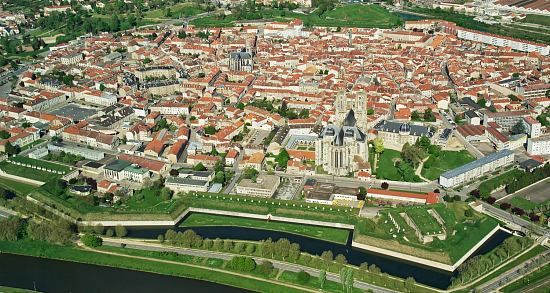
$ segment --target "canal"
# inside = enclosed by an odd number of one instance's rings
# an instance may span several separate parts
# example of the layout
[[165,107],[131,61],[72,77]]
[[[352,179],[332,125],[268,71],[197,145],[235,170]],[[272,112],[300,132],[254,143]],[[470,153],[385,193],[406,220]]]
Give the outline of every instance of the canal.
[[210,282],[179,277],[169,276],[145,272],[63,261],[1,253],[0,258],[0,286],[14,287],[43,292],[53,292],[57,293],[68,292],[91,292],[95,293],[108,292],[130,292],[134,293],[145,292],[160,292],[164,293],[179,292],[222,292],[226,293],[249,292],[245,290]]
[[[281,238],[286,238],[291,242],[299,244],[302,251],[312,254],[319,255],[324,251],[331,250],[334,255],[341,254],[345,256],[349,263],[357,266],[364,262],[369,264],[374,264],[386,273],[403,278],[409,277],[413,277],[417,282],[441,289],[445,289],[450,285],[452,276],[457,273],[440,270],[392,257],[379,254],[369,251],[351,247],[352,232],[346,245],[303,236],[290,233],[259,229],[229,226],[206,226],[204,227],[128,227],[128,237],[152,239],[156,239],[161,234],[165,234],[168,229],[182,232],[188,229],[191,229],[204,238],[216,239],[215,238],[240,240],[257,241],[264,240],[270,238],[275,241]],[[503,231],[499,230],[478,249],[472,256],[483,254],[491,250],[503,242],[503,241],[511,235]]]

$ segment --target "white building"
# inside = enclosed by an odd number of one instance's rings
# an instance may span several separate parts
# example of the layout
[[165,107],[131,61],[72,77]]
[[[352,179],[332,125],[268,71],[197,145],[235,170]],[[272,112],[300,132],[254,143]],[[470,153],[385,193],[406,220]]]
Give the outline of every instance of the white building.
[[170,189],[176,193],[181,192],[189,192],[191,191],[208,192],[209,182],[205,180],[197,180],[192,178],[172,177],[168,177],[165,181],[165,186]]
[[278,187],[280,183],[280,177],[275,175],[266,175],[262,174],[257,177],[255,182],[250,179],[242,179],[236,186],[236,193],[238,194],[251,196],[262,197],[272,197]]
[[527,142],[527,150],[528,154],[533,155],[546,155],[550,154],[550,135],[543,135],[545,136],[541,136],[534,138],[529,138]]
[[458,38],[487,44],[500,47],[509,47],[515,50],[525,52],[537,52],[542,55],[546,56],[550,55],[550,45],[541,44],[523,40],[506,37],[492,34],[485,33],[478,31],[457,27],[457,36]]
[[446,188],[452,187],[477,179],[483,175],[494,171],[498,168],[503,167],[514,162],[514,153],[507,149],[501,151],[490,154],[482,158],[441,174],[439,181],[440,185]]

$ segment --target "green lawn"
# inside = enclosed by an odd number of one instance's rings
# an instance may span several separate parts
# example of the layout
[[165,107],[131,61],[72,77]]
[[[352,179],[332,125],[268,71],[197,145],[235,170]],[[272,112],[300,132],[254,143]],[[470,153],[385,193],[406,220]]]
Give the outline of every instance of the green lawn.
[[49,181],[59,177],[61,175],[48,172],[27,167],[16,165],[3,160],[0,164],[0,168],[7,173],[13,175],[43,182]]
[[383,153],[379,155],[379,159],[378,160],[376,173],[378,178],[382,179],[395,180],[397,181],[401,179],[401,175],[399,174],[397,169],[394,165],[394,159],[400,159],[401,157],[399,151],[389,149],[385,149]]
[[279,222],[269,222],[261,220],[215,215],[194,213],[185,219],[181,225],[183,227],[210,226],[233,226],[259,228],[270,230],[287,232],[321,239],[323,240],[341,243],[346,243],[349,233],[347,230],[325,227]]
[[5,178],[0,177],[0,186],[6,189],[8,189],[14,191],[17,195],[22,196],[26,195],[36,188],[37,187],[28,184],[12,180]]
[[28,149],[29,149],[46,141],[45,139],[39,139],[35,141],[22,147],[21,150],[22,151]]
[[95,252],[85,251],[75,247],[53,245],[45,242],[26,240],[22,240],[15,242],[10,242],[0,241],[0,251],[10,253],[39,257],[100,265],[161,274],[204,280],[259,292],[302,292],[302,290],[292,288],[279,284],[270,283],[260,280],[251,279],[244,276],[240,277],[222,272],[214,272],[210,270],[182,265],[158,262],[127,257],[101,254]]
[[[535,283],[541,281],[545,279],[550,278],[550,265],[546,265],[536,270],[516,281],[506,286],[499,291],[506,293],[521,292],[529,286],[532,285],[536,286]],[[549,290],[547,286],[540,286],[537,291],[530,291],[536,293],[538,292],[543,293],[547,293]]]
[[510,203],[512,206],[520,208],[526,211],[532,210],[533,209],[537,207],[537,204],[529,200],[522,197],[516,196],[517,197],[513,197],[510,201]]
[[537,24],[548,26],[550,26],[550,18],[549,16],[537,15],[528,14],[523,21],[523,22]]
[[427,235],[442,232],[442,228],[437,222],[434,217],[430,215],[426,209],[422,207],[417,208],[411,208],[406,211],[407,215],[411,218],[420,230],[423,235]]
[[471,162],[476,159],[465,150],[461,151],[442,151],[438,157],[431,156],[424,164],[421,174],[424,177],[430,180],[434,180],[438,179],[440,175],[446,171],[459,167],[467,163]]
[[65,174],[70,172],[71,168],[64,165],[63,165],[42,160],[34,159],[27,157],[19,156],[15,156],[9,158],[10,161],[17,162],[29,165],[36,166],[44,168],[55,171],[57,171],[65,173]]
[[210,16],[193,20],[191,23],[195,25],[204,27],[215,26],[223,27],[232,25],[236,21],[256,20],[260,19],[280,21],[289,21],[297,18],[302,20],[305,26],[344,27],[366,27],[389,28],[396,27],[402,23],[400,17],[390,12],[384,8],[378,5],[370,5],[354,4],[350,5],[337,6],[334,10],[327,12],[321,16],[314,13],[306,14],[296,13],[291,11],[267,8],[265,8],[258,12],[250,13],[246,13],[239,19],[232,15],[226,16]]
[[145,18],[171,18],[175,19],[197,15],[206,11],[201,7],[193,4],[187,3],[179,3],[169,7],[170,9],[170,15],[165,15],[165,9],[157,9],[149,11],[144,14]]
[[0,286],[0,292],[3,293],[24,293],[37,292],[35,291],[29,290],[17,288],[9,287]]

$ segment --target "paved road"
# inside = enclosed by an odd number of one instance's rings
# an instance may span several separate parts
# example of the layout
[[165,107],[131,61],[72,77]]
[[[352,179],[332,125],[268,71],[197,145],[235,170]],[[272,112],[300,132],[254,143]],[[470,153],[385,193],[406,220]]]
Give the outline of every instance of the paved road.
[[503,221],[517,225],[527,230],[530,230],[535,232],[546,237],[550,237],[550,230],[547,228],[531,223],[531,222],[512,214],[507,211],[502,210],[482,201],[477,201],[482,204],[483,208],[483,212],[488,214],[494,217],[502,219]]
[[[121,243],[125,243],[127,248],[155,251],[168,252],[174,252],[181,254],[210,258],[214,258],[226,260],[229,260],[235,256],[235,254],[198,250],[183,248],[168,247],[145,243],[128,239],[104,239],[103,244],[111,246],[120,246]],[[274,267],[280,270],[285,270],[294,272],[298,272],[302,270],[307,272],[314,277],[319,275],[319,270],[294,264],[273,260],[268,260],[272,262]],[[395,291],[380,287],[356,280],[354,283],[354,287],[366,290],[371,290],[375,292],[386,293],[394,293]],[[336,274],[327,272],[327,280],[338,282],[340,282],[340,277]],[[256,262],[261,262],[265,260],[264,258],[254,257]]]
[[550,261],[550,250],[548,250],[524,262],[516,267],[509,270],[502,274],[496,278],[484,284],[477,288],[476,292],[492,292],[497,291],[497,289],[529,273],[535,269],[547,265]]

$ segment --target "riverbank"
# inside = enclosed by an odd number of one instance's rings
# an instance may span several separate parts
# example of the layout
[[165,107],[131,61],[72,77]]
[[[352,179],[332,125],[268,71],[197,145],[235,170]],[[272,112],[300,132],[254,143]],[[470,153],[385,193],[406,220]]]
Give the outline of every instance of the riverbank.
[[74,262],[127,269],[173,276],[183,277],[212,282],[253,291],[278,293],[279,292],[304,292],[313,291],[306,288],[293,287],[248,276],[241,275],[221,270],[215,270],[195,265],[180,263],[155,262],[150,260],[113,255],[101,254],[91,251],[81,249],[74,246],[60,246],[38,241],[25,240],[21,240],[16,242],[10,242],[0,241],[0,252],[5,253]]
[[285,222],[278,222],[252,219],[219,215],[209,215],[201,213],[192,213],[178,226],[183,227],[193,227],[216,226],[232,226],[241,227],[260,228],[266,230],[278,231],[301,235],[342,244],[346,244],[348,240],[350,232],[348,230],[333,228],[318,226],[309,226]]

